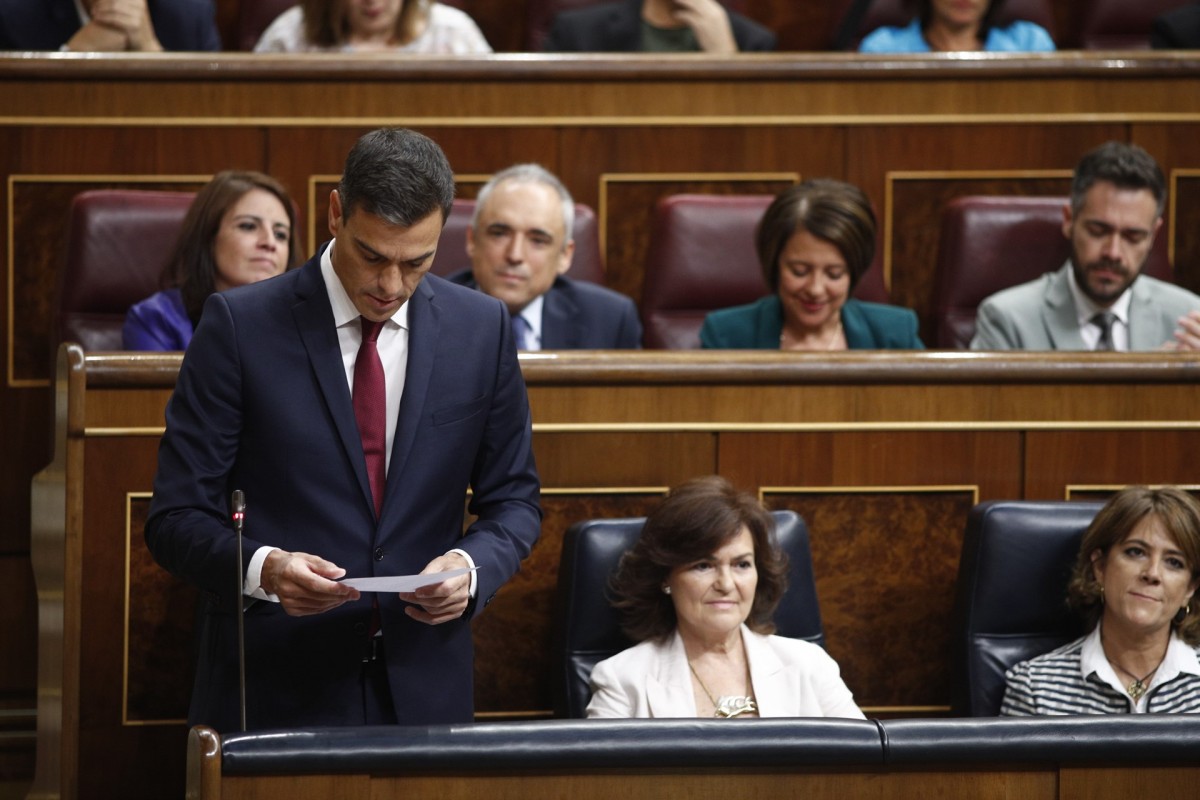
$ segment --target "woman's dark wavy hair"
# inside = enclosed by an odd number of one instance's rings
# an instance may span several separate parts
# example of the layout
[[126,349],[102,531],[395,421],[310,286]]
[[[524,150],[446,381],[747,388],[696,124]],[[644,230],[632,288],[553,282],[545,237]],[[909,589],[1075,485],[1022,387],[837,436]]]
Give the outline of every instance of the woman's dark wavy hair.
[[[305,36],[312,45],[328,48],[340,47],[348,41],[350,32],[346,0],[303,0]],[[429,16],[429,3],[421,0],[403,0],[394,31],[396,45],[403,46],[412,42]]]
[[204,303],[215,290],[217,269],[213,248],[223,217],[245,194],[255,189],[267,191],[278,199],[287,213],[290,229],[287,270],[298,266],[301,252],[294,204],[283,186],[273,178],[259,172],[230,170],[218,173],[197,194],[184,218],[178,239],[163,271],[162,285],[179,288],[184,307],[193,325],[198,324]]
[[[980,42],[985,42],[990,30],[994,25],[999,11],[1004,4],[1004,0],[991,0],[982,18],[977,37]],[[917,0],[918,15],[922,31],[927,30],[932,18],[932,0]]]
[[[1094,629],[1102,617],[1104,604],[1103,592],[1093,570],[1093,554],[1098,551],[1101,559],[1106,559],[1112,548],[1125,540],[1146,516],[1155,515],[1183,553],[1190,567],[1192,582],[1200,578],[1200,503],[1189,493],[1174,487],[1148,488],[1144,486],[1130,486],[1115,494],[1097,515],[1083,536],[1077,558],[1068,587],[1068,604],[1082,615],[1089,630]],[[1195,609],[1173,620],[1172,627],[1184,641],[1193,646],[1200,645],[1200,611]]]
[[870,202],[862,190],[851,184],[831,179],[811,179],[784,190],[769,205],[756,229],[756,249],[764,279],[773,293],[778,291],[781,267],[780,260],[782,252],[794,234],[802,230],[834,245],[845,260],[852,290],[870,266],[875,255],[876,221]]
[[773,518],[754,496],[737,490],[725,479],[718,476],[707,476],[690,480],[674,488],[648,518],[637,542],[622,558],[609,586],[614,605],[622,613],[624,630],[633,640],[666,639],[676,630],[677,620],[672,598],[664,593],[662,587],[673,569],[706,558],[736,536],[744,525],[753,538],[757,583],[754,600],[746,624],[753,631],[763,634],[774,633],[773,615],[786,589],[788,560],[775,541]]

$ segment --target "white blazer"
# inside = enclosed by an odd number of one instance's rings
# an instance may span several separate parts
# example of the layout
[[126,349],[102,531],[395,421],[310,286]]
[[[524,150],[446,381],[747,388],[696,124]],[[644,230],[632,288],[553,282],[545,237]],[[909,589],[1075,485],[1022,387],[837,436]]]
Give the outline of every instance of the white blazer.
[[[821,647],[801,640],[756,634],[743,625],[741,631],[749,666],[755,700],[761,717],[830,717],[865,718],[840,676],[838,665]],[[597,664],[590,677],[592,697],[587,708],[587,717],[647,718],[697,717],[691,676],[681,635],[677,631],[665,642],[647,640]]]

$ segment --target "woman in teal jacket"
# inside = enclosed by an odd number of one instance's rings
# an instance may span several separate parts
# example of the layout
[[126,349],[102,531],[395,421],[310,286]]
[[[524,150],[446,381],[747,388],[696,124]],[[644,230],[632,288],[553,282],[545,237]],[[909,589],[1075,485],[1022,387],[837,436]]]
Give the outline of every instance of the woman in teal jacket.
[[835,180],[820,179],[803,182],[784,191],[769,206],[756,232],[756,244],[763,275],[774,293],[751,304],[715,311],[706,316],[700,335],[702,347],[713,349],[778,349],[823,351],[853,349],[924,349],[917,333],[917,317],[911,309],[855,300],[849,294],[873,261],[876,235],[876,221],[867,196],[855,186]]

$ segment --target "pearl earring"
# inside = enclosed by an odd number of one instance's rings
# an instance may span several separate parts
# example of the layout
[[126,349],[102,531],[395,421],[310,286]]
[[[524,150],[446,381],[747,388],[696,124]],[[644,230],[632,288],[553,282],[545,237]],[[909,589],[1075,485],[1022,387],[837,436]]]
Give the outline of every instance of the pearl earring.
[[669,595],[671,594],[671,587],[668,585],[663,585],[662,590],[664,594]]

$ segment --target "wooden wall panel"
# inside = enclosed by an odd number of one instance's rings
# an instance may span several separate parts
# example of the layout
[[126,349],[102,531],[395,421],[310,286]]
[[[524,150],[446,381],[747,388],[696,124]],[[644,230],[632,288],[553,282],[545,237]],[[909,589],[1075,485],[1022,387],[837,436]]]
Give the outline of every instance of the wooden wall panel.
[[0,660],[0,709],[11,707],[15,702],[23,702],[23,694],[34,684],[36,660],[27,656],[36,653],[37,640],[36,633],[36,597],[31,566],[27,552],[18,551],[0,554],[0,585],[6,588],[5,600],[0,603],[0,651],[6,654]]
[[1182,430],[1150,428],[1101,432],[1094,430],[1039,431],[1028,434],[1025,456],[1026,478],[1023,496],[1032,499],[1067,500],[1069,487],[1081,485],[1118,486],[1133,483],[1193,485],[1199,480],[1193,455],[1200,442],[1200,432],[1192,428]]
[[951,670],[946,658],[952,643],[950,620],[965,517],[976,501],[975,487],[929,488],[907,486],[875,490],[808,487],[801,491],[773,487],[762,491],[770,507],[795,509],[807,522],[810,532],[813,563],[828,652],[838,661],[842,676],[868,714],[943,711],[950,705]]

